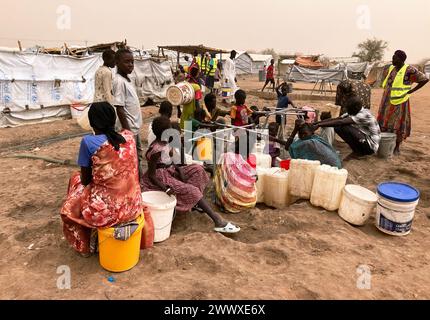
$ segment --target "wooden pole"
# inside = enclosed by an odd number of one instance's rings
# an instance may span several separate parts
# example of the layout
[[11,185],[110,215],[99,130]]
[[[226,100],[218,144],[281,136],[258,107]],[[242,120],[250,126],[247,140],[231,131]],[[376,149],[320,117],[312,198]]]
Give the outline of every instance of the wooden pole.
[[177,50],[177,65],[176,69],[178,70],[179,68],[180,54],[179,50],[178,52]]
[[20,51],[22,51],[22,47],[21,42],[22,41],[18,40],[18,46]]

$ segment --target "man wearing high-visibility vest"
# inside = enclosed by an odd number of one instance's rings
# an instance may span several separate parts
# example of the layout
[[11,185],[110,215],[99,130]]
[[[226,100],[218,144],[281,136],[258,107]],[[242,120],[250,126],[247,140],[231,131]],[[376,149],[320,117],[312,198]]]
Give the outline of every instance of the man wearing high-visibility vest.
[[213,92],[214,85],[215,79],[215,73],[217,69],[218,65],[218,61],[215,55],[215,53],[212,53],[211,56],[206,72],[206,87],[207,87]]
[[202,57],[201,60],[201,72],[200,77],[202,78],[203,82],[203,84],[205,84],[207,75],[207,71],[209,67],[210,55],[207,51]]
[[[392,64],[384,75],[384,81],[382,85],[384,91],[379,110],[377,119],[382,132],[391,132],[396,133],[397,137],[394,154],[400,155],[400,145],[406,138],[410,136],[411,130],[410,95],[424,86],[429,80],[426,75],[415,68],[405,63],[407,56],[405,52],[401,50],[397,50],[392,57]],[[416,87],[412,89],[412,83],[419,83]]]
[[197,51],[194,51],[193,55],[193,59],[189,68],[189,72],[187,73],[190,73],[191,69],[194,68],[198,68],[200,72],[201,68],[201,55],[200,57]]

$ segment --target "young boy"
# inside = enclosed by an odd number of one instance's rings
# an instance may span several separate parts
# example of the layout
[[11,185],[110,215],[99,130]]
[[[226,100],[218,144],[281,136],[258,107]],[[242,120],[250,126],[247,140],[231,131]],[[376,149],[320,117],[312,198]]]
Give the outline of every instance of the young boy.
[[103,52],[102,57],[104,64],[96,70],[95,79],[95,89],[94,102],[102,102],[106,101],[113,105],[114,99],[112,92],[112,73],[111,69],[115,67],[115,53],[112,49],[108,49]]
[[275,60],[273,59],[272,58],[270,66],[267,68],[266,77],[266,81],[261,91],[263,92],[266,86],[270,83],[271,83],[273,87],[273,91],[275,91],[275,84],[274,75],[275,71],[274,68],[274,64]]
[[139,99],[136,89],[129,76],[134,70],[134,58],[132,52],[127,49],[119,49],[115,55],[115,59],[117,67],[117,73],[114,78],[113,85],[114,104],[116,108],[119,122],[118,126],[132,132],[136,141],[136,145],[138,158],[139,178],[142,179],[143,175],[142,165],[143,163],[143,147],[141,141],[140,132],[142,125],[142,118]]
[[[334,142],[335,136],[335,132],[333,127],[323,127],[319,129],[321,130],[319,136],[325,140],[326,140],[332,147]],[[329,119],[331,119],[331,112],[322,112],[320,117],[321,121]]]
[[[282,110],[288,108],[288,105],[290,105],[294,108],[296,107],[295,106],[293,102],[288,96],[288,88],[287,83],[284,82],[276,88],[277,95],[278,99],[278,101],[276,109],[277,111]],[[279,125],[283,124],[282,123],[282,119],[281,115],[276,115],[276,123]]]
[[206,121],[213,121],[225,124],[225,120],[224,117],[228,115],[229,115],[230,112],[222,109],[217,106],[216,94],[210,93],[205,96],[204,100],[205,106],[208,112],[209,112],[209,116],[206,116]]
[[240,89],[236,91],[235,95],[235,99],[236,101],[231,110],[230,115],[232,123],[232,125],[240,127],[248,125],[249,121],[248,120],[250,115],[252,115],[253,111],[249,107],[245,105],[246,99],[246,92]]
[[[249,125],[249,117],[255,112],[245,105],[246,99],[246,92],[240,89],[235,92],[235,99],[236,101],[231,110],[230,114],[232,125],[238,127],[243,127]],[[245,130],[241,129],[236,129],[234,134],[235,138],[235,153],[239,154],[239,152],[246,161],[250,152],[253,148],[253,143],[257,139],[251,139],[249,132]],[[239,146],[242,145],[242,148]]]
[[279,125],[275,122],[271,122],[268,127],[269,135],[269,144],[265,146],[265,148],[264,153],[269,154],[272,158],[272,167],[276,167],[277,165],[277,159],[280,155],[281,153],[280,144],[272,138],[270,137],[276,137],[277,133],[278,133]]

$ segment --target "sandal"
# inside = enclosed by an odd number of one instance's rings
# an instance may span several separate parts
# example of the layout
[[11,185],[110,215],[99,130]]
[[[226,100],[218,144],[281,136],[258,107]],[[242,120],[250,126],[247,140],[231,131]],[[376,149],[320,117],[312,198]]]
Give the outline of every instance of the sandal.
[[201,213],[204,213],[204,210],[197,205],[192,208],[193,211],[197,211]]
[[216,227],[215,226],[214,231],[221,233],[225,233],[232,234],[237,233],[241,230],[240,227],[234,225],[230,222],[228,222],[226,226],[222,227]]

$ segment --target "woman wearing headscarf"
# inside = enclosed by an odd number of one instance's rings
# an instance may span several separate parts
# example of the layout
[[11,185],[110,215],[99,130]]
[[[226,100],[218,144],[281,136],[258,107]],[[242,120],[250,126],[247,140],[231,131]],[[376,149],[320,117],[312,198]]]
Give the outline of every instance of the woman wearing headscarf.
[[97,240],[97,228],[111,227],[123,223],[135,220],[142,212],[143,207],[138,176],[136,144],[133,137],[133,133],[127,130],[117,133],[114,128],[116,119],[115,109],[108,102],[100,102],[91,104],[88,114],[89,120],[95,134],[83,137],[80,147],[78,161],[81,171],[73,174],[70,180],[67,197],[61,209],[61,217],[63,221],[63,231],[66,238],[73,248],[84,256],[95,252]]
[[[415,68],[405,63],[407,56],[405,51],[397,50],[392,57],[392,64],[385,75],[383,85],[384,91],[377,118],[379,124],[382,132],[394,132],[397,136],[396,146],[394,152],[396,155],[400,154],[400,146],[403,140],[410,136],[411,128],[410,102],[409,99],[410,95],[424,86],[429,81],[426,76]],[[412,83],[417,83],[419,84],[412,89]]]

